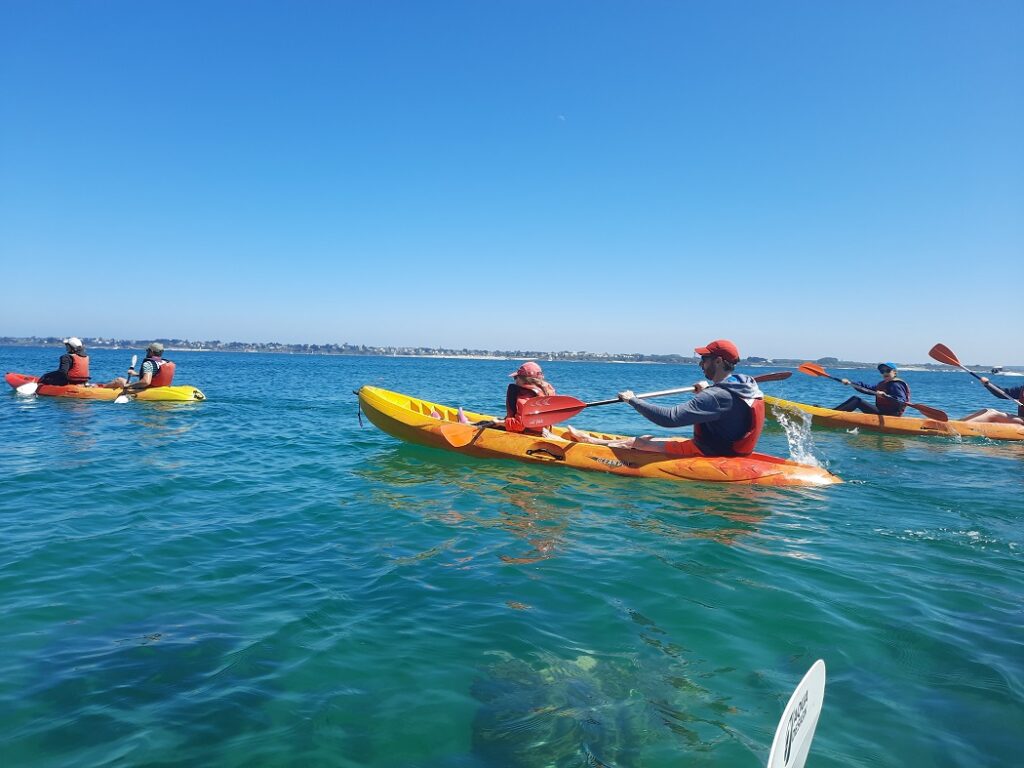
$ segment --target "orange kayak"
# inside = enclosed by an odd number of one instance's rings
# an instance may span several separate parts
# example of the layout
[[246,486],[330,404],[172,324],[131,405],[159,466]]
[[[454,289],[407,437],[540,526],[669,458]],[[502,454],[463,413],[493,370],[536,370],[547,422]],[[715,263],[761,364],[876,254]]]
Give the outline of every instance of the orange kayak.
[[[36,395],[80,399],[112,401],[121,393],[121,389],[87,385],[69,385],[63,386],[41,385],[36,390]],[[180,386],[156,387],[131,394],[130,398],[145,401],[166,401],[179,402],[204,400],[205,396],[200,390],[192,386],[182,385]],[[14,389],[23,384],[37,381],[38,377],[8,372],[5,377],[8,384]]]
[[983,437],[995,440],[1024,441],[1024,425],[954,421],[942,422],[923,418],[886,416],[854,412],[839,411],[765,396],[769,417],[777,418],[776,410],[810,416],[814,425],[845,429],[860,428],[869,431],[891,434],[954,437]]
[[[678,458],[659,453],[587,444],[564,439],[565,429],[555,427],[551,438],[507,432],[502,429],[459,423],[457,409],[371,386],[363,386],[357,392],[362,412],[381,430],[403,441],[451,451],[476,457],[510,459],[534,463],[545,463],[632,477],[657,478],[682,481],[699,481],[786,486],[828,485],[843,481],[823,469],[768,455],[755,453],[745,457],[702,457]],[[492,415],[464,412],[471,422],[493,420]],[[618,437],[614,435],[590,433],[605,439]]]

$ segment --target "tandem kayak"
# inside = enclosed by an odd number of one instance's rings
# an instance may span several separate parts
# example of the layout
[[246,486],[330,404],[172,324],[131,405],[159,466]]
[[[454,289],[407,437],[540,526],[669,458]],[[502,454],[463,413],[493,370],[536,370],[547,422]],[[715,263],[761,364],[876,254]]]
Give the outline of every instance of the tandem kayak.
[[769,417],[777,418],[776,409],[810,416],[813,425],[845,429],[858,428],[879,433],[925,436],[960,437],[983,437],[995,440],[1024,441],[1024,425],[957,421],[952,420],[945,422],[923,418],[887,416],[836,410],[765,396]]
[[[553,464],[632,477],[658,478],[681,481],[700,481],[787,486],[828,485],[843,481],[823,469],[768,455],[755,453],[744,457],[670,457],[665,454],[581,443],[564,439],[565,428],[553,428],[553,438],[509,432],[500,429],[459,422],[457,409],[371,386],[363,386],[357,392],[362,412],[381,430],[403,441],[482,458],[514,459],[526,462]],[[494,420],[491,415],[463,412],[472,421]],[[590,433],[605,439],[617,437],[609,434]]]
[[[85,385],[68,385],[64,386],[40,385],[36,391],[36,395],[80,399],[112,401],[121,394],[122,389]],[[130,394],[130,398],[145,401],[162,401],[181,402],[206,400],[205,395],[197,388],[187,385],[156,387]],[[14,389],[23,384],[37,381],[38,377],[8,372],[5,377],[8,384]]]

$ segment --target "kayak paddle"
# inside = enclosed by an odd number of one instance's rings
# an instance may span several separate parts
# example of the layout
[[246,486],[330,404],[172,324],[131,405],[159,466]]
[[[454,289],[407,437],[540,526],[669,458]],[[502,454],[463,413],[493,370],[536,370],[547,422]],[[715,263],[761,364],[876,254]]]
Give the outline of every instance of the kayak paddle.
[[36,393],[39,385],[38,380],[27,382],[18,386],[15,391],[20,395],[32,395]]
[[484,429],[504,424],[501,420],[486,420],[467,424],[455,422],[443,422],[439,424],[432,430],[438,432],[452,447],[462,448],[474,442]]
[[[973,371],[963,365],[949,347],[939,343],[932,347],[928,354],[934,359],[945,364],[960,368],[975,377],[980,381],[982,377]],[[1004,398],[1013,401],[1024,408],[1024,403],[1009,396],[1006,392],[990,381],[987,385]]]
[[133,355],[131,361],[129,372],[126,378],[125,384],[120,393],[113,401],[116,404],[121,404],[129,402],[130,399],[126,393],[127,391],[131,376],[131,370],[133,370],[137,361],[137,355]]
[[[937,421],[946,422],[950,419],[944,411],[925,405],[907,402],[907,406],[918,411],[928,418]],[[829,374],[822,366],[809,362],[804,362],[797,369],[808,375],[828,378],[843,384],[843,379]],[[850,383],[855,390],[865,394],[879,394],[878,391]],[[890,399],[896,400],[898,399],[886,393],[880,393]]]
[[822,707],[826,677],[825,662],[819,659],[811,667],[800,682],[788,701],[776,730],[766,768],[802,768],[805,764]]
[[[521,418],[523,425],[528,428],[536,428],[545,427],[572,418],[585,408],[622,402],[617,398],[586,403],[576,398],[568,396],[553,395],[532,398],[524,403]],[[645,399],[684,393],[694,392],[695,386],[638,394],[636,398]],[[754,379],[757,383],[784,380],[793,374],[788,371],[758,375]]]

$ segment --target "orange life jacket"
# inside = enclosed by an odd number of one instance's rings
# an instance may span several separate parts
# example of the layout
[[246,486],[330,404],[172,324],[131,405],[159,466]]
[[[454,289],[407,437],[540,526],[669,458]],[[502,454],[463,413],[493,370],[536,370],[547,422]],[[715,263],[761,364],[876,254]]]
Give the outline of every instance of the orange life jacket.
[[156,357],[147,357],[143,362],[149,361],[153,364],[156,370],[151,380],[149,388],[158,387],[170,386],[172,382],[175,370],[175,364],[171,361]]
[[734,442],[732,446],[737,455],[744,456],[748,455],[754,452],[756,445],[764,426],[765,420],[765,412],[764,399],[755,399],[751,407],[752,415],[752,421],[750,430],[739,439]]
[[67,377],[69,384],[84,384],[89,381],[89,359],[88,355],[71,354],[71,366],[67,373]]

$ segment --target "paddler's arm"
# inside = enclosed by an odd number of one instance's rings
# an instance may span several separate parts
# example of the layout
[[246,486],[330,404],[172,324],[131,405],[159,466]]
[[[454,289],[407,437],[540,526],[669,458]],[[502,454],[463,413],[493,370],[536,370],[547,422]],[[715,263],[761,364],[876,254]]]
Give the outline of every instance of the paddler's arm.
[[[151,369],[147,369],[143,366],[143,373],[139,374],[138,380],[128,385],[125,389],[132,392],[141,391],[148,388],[152,382],[153,373]],[[129,375],[135,375],[134,369],[129,369]]]
[[619,398],[630,405],[646,418],[659,426],[669,428],[688,426],[717,420],[729,406],[729,402],[721,403],[712,387],[697,394],[689,400],[670,408],[662,406],[637,398],[630,389],[619,393]]
[[[1002,393],[993,388],[994,387],[991,383],[989,378],[982,376],[980,380],[987,390],[996,397],[1000,399],[1009,399]],[[1006,394],[1010,394],[1007,390]]]

